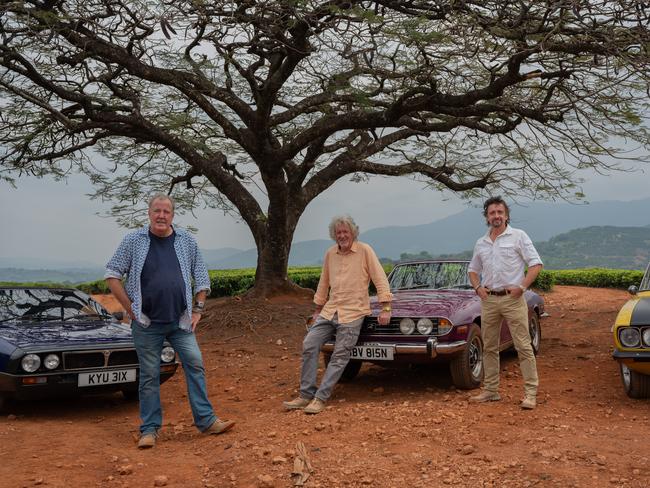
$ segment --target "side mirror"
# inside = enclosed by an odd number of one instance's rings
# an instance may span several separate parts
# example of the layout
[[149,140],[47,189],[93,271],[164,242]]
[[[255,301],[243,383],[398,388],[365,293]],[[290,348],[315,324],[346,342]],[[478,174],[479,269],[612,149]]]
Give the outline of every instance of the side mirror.
[[636,285],[632,285],[628,288],[628,292],[632,295],[636,295],[638,291],[638,289]]
[[119,312],[114,312],[111,314],[116,320],[121,321],[124,319],[124,312],[122,311],[117,311]]

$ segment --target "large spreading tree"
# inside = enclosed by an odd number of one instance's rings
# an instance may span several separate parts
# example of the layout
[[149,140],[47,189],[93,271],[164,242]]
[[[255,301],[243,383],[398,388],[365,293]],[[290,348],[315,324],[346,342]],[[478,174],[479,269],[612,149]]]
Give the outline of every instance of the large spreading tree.
[[70,169],[87,173],[96,186],[95,197],[114,201],[113,213],[124,223],[134,223],[142,208],[143,195],[155,190],[171,191],[185,211],[202,204],[238,213],[249,227],[258,248],[256,290],[264,294],[287,287],[286,271],[292,236],[307,205],[340,178],[364,179],[371,175],[408,176],[429,182],[433,189],[473,196],[485,191],[536,198],[574,198],[577,169],[609,170],[617,157],[644,158],[647,154],[649,18],[644,1],[532,0],[504,1],[436,0],[323,1],[319,0],[3,0],[0,6],[0,178],[12,183],[23,174],[64,176]]

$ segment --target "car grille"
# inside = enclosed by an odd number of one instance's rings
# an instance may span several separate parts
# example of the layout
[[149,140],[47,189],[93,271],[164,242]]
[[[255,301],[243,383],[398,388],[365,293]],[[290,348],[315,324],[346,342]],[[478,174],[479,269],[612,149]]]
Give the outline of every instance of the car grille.
[[[392,317],[388,325],[386,326],[379,325],[377,321],[377,317],[366,317],[362,327],[362,333],[370,333],[375,334],[379,333],[384,334],[402,334],[399,327],[400,321],[405,317]],[[430,335],[437,335],[438,333],[439,318],[432,318],[433,328]],[[417,324],[418,317],[411,317]],[[417,329],[414,334],[418,334]]]
[[121,366],[138,366],[138,359],[135,349],[127,349],[123,350],[106,350],[63,352],[63,366],[65,370],[72,370]]

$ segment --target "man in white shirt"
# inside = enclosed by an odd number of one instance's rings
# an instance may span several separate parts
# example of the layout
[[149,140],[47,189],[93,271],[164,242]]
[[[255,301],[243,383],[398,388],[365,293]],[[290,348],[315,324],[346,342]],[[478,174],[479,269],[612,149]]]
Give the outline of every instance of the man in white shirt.
[[[542,268],[542,262],[529,236],[523,231],[509,226],[509,208],[501,197],[492,197],[484,203],[484,214],[489,228],[488,232],[477,241],[469,268],[469,279],[477,294],[481,299],[481,331],[483,342],[484,383],[482,393],[469,399],[474,402],[500,401],[499,389],[499,343],[501,323],[506,319],[520,362],[520,367],[524,383],[524,397],[520,405],[524,409],[535,409],[538,383],[536,363],[528,327],[528,309],[524,294],[526,290],[535,280]],[[526,265],[529,269],[525,275]]]

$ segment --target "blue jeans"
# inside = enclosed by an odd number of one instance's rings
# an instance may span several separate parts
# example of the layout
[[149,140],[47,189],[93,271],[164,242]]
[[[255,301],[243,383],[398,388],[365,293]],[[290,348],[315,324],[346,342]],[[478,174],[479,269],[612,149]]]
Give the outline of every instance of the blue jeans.
[[132,327],[132,334],[140,365],[139,390],[139,401],[141,422],[140,433],[156,433],[162,425],[162,411],[160,399],[160,357],[165,339],[167,339],[179,356],[185,375],[187,386],[187,391],[195,425],[201,431],[208,429],[217,419],[212,406],[208,398],[202,356],[194,333],[185,331],[179,328],[178,324],[162,325],[155,324],[145,327],[133,320]]

